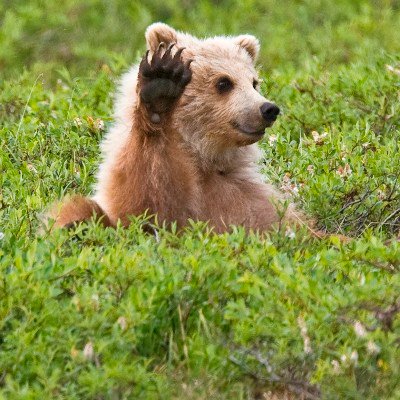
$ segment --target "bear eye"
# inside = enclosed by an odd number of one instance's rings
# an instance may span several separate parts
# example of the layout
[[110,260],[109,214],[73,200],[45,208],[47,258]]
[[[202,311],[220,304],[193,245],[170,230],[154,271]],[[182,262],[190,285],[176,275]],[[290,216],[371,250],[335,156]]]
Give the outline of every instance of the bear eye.
[[225,77],[219,79],[216,86],[219,93],[225,93],[230,91],[233,87],[233,83],[229,78]]
[[259,82],[255,79],[253,79],[253,88],[256,89],[257,89]]

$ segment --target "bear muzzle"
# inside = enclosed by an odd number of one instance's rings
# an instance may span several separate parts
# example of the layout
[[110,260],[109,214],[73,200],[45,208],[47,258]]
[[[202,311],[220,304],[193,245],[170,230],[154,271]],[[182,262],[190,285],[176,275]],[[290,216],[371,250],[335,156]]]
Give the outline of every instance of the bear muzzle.
[[[237,121],[231,121],[231,126],[241,133],[246,135],[250,141],[257,141],[261,139],[265,132],[265,129],[273,125],[277,118],[280,112],[279,107],[272,103],[268,102],[264,102],[258,109],[256,108],[253,113],[249,112],[247,114],[245,120]],[[251,114],[254,117],[250,118]]]

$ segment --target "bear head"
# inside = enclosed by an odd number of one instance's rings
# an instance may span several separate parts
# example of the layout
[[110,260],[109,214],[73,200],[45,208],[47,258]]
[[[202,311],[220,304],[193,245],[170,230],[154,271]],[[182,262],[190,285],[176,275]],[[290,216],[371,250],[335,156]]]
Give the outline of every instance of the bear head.
[[147,28],[146,35],[147,47],[153,53],[162,41],[167,44],[175,43],[178,48],[185,47],[182,55],[184,60],[191,60],[192,78],[181,97],[172,117],[172,123],[185,141],[204,157],[216,157],[227,150],[252,144],[260,140],[263,136],[266,128],[272,125],[279,113],[279,108],[274,104],[270,102],[260,93],[259,80],[255,65],[259,52],[259,41],[253,35],[242,35],[235,37],[217,37],[201,39],[177,31],[164,23],[154,23]]

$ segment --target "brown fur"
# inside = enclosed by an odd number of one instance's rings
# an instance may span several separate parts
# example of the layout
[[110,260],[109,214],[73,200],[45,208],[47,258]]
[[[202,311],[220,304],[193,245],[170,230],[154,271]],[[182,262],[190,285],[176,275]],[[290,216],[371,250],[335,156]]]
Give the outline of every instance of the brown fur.
[[132,215],[139,215],[145,212],[156,214],[160,223],[177,221],[178,225],[183,226],[190,217],[196,219],[197,213],[196,201],[198,196],[197,189],[198,177],[194,168],[190,156],[183,151],[173,132],[169,132],[168,127],[164,125],[162,131],[156,135],[146,130],[144,126],[137,126],[126,146],[118,157],[112,170],[110,179],[106,191],[108,195],[108,211],[110,219],[115,224],[119,218],[124,223],[128,223],[127,216]]
[[55,221],[55,226],[60,227],[71,227],[77,223],[95,218],[99,219],[105,227],[112,225],[107,215],[105,215],[102,209],[95,201],[78,195],[64,201],[61,206],[54,206],[50,214]]
[[[278,203],[285,201],[285,197],[270,185],[262,182],[256,170],[256,149],[251,145],[261,138],[240,132],[237,126],[256,131],[265,126],[259,112],[259,106],[265,100],[252,86],[257,76],[253,64],[258,55],[259,43],[253,36],[243,35],[237,38],[218,38],[203,42],[188,35],[178,33],[164,24],[155,24],[149,28],[146,37],[152,60],[156,58],[160,42],[176,42],[178,46],[187,48],[182,54],[182,65],[188,65],[188,59],[194,59],[191,69],[193,78],[178,98],[171,100],[170,108],[160,112],[160,121],[152,122],[153,105],[143,103],[140,94],[146,82],[142,71],[147,58],[142,61],[139,71],[132,105],[123,109],[125,121],[121,129],[115,126],[112,138],[106,144],[110,148],[100,169],[97,193],[93,200],[77,197],[64,203],[56,218],[56,226],[64,226],[89,219],[94,215],[101,216],[104,226],[115,225],[119,219],[126,225],[131,215],[140,215],[146,212],[156,215],[158,222],[168,224],[176,221],[179,227],[185,226],[189,219],[205,221],[218,232],[229,230],[231,225],[241,225],[250,230],[265,231],[280,222],[281,218],[277,210]],[[222,96],[214,91],[216,81],[224,74],[236,80],[234,93]],[[302,224],[306,219],[290,204],[282,219],[296,225]],[[130,123],[130,129],[121,140],[119,132]],[[117,146],[113,143],[117,140],[121,141]]]

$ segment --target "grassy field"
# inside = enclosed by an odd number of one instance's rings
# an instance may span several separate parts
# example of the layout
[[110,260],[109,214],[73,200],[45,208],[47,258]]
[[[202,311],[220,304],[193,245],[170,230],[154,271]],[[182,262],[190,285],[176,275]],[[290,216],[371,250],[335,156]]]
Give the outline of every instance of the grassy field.
[[[149,0],[145,2],[116,0],[58,1],[47,0],[1,0],[0,5],[0,399],[262,399],[279,398],[328,399],[400,399],[400,244],[394,239],[400,229],[400,0],[302,0],[281,1],[265,0]],[[291,192],[302,208],[317,219],[320,228],[357,238],[345,246],[333,237],[319,242],[300,230],[291,235],[277,231],[263,239],[237,228],[229,235],[215,235],[202,224],[194,224],[180,236],[160,228],[158,240],[140,231],[145,217],[134,220],[129,229],[102,229],[93,223],[70,232],[40,233],[40,215],[50,203],[68,193],[90,193],[99,159],[99,142],[111,122],[113,95],[119,75],[144,52],[144,29],[157,19],[197,35],[253,33],[263,42],[259,66],[264,81],[262,91],[279,105],[284,112],[261,144],[265,157],[262,167],[266,177],[283,190]]]

